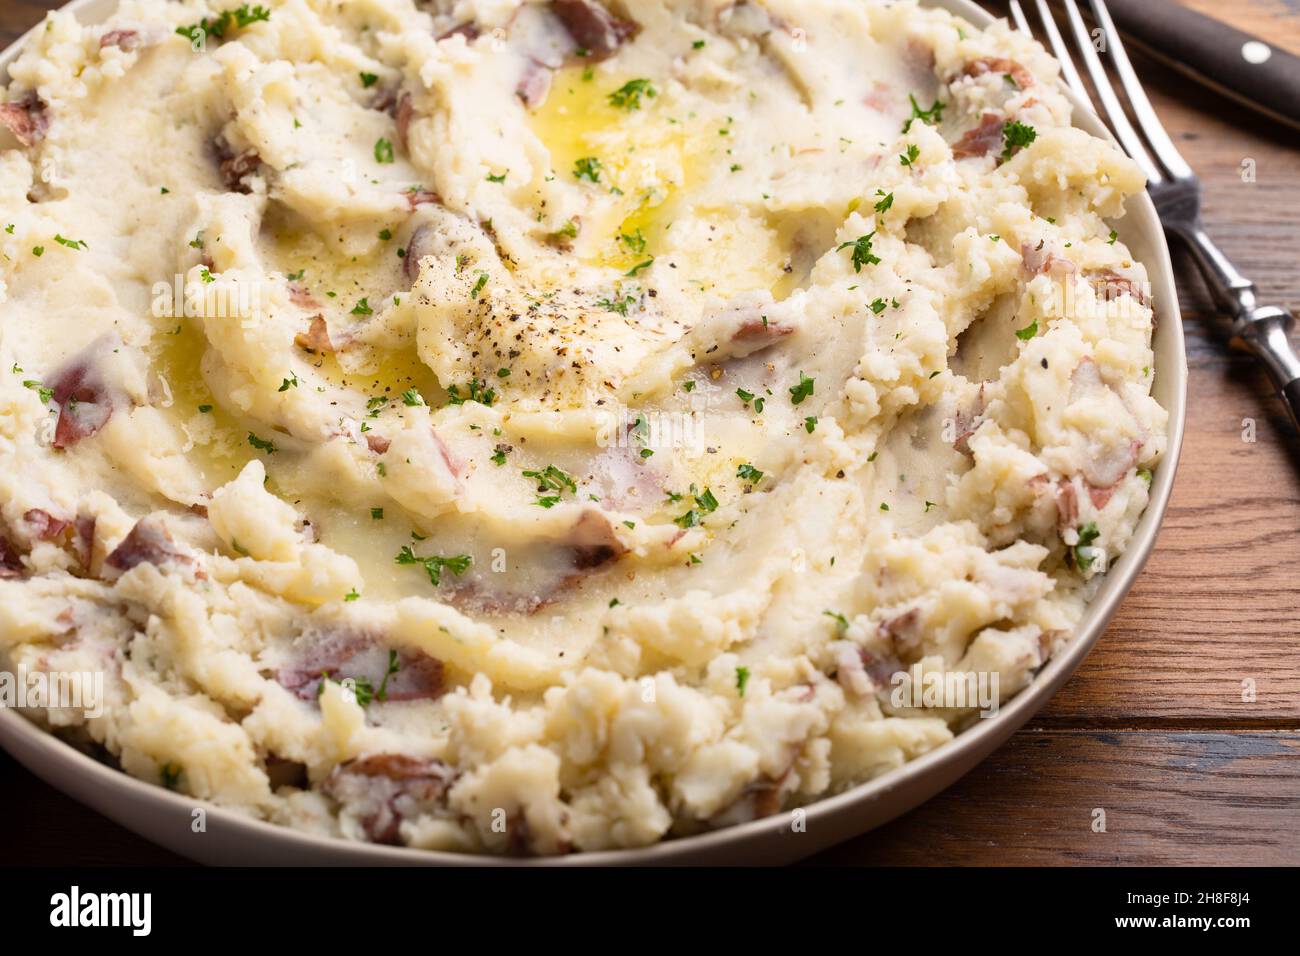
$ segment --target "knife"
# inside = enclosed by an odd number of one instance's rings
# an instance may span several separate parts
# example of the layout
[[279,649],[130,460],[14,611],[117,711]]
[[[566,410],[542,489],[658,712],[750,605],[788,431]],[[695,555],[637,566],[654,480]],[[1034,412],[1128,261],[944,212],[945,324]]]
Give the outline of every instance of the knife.
[[1248,106],[1270,118],[1300,130],[1300,57],[1178,3],[1167,0],[1106,0],[1113,20],[1125,38],[1145,53],[1210,88]]

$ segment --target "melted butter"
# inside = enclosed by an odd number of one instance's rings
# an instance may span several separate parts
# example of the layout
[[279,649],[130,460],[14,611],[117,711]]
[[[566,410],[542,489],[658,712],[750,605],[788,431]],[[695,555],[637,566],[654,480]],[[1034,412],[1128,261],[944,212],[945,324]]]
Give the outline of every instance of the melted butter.
[[392,349],[351,350],[338,354],[328,354],[315,357],[311,365],[328,386],[365,395],[367,399],[388,398],[387,408],[401,402],[403,393],[413,389],[433,408],[445,404],[446,394],[432,370],[420,361],[413,339],[409,346]]
[[557,71],[546,101],[530,116],[533,130],[549,151],[554,175],[565,181],[576,180],[575,169],[580,160],[594,158],[600,161],[598,188],[606,190],[606,200],[593,218],[586,218],[575,250],[584,262],[625,272],[652,257],[683,195],[701,181],[702,137],[694,135],[696,123],[677,120],[657,98],[643,98],[639,109],[630,110],[611,105],[607,97],[625,81],[591,75],[585,66],[572,66]]
[[[179,330],[155,335],[150,347],[151,363],[156,374],[168,384],[173,400],[167,412],[190,436],[194,444],[186,457],[200,471],[209,492],[233,479],[254,456],[238,421],[218,405],[201,372],[201,363],[205,348],[205,339],[189,325],[181,325]],[[208,408],[208,412],[201,412],[200,407]]]
[[546,101],[531,115],[532,128],[550,152],[553,173],[563,181],[575,181],[575,164],[590,156],[600,160],[600,186],[607,193],[585,219],[574,251],[583,262],[624,273],[658,255],[672,253],[680,274],[701,290],[725,296],[757,288],[769,289],[779,299],[788,296],[798,285],[788,269],[792,234],[753,211],[714,207],[709,187],[712,172],[731,170],[735,158],[727,151],[736,145],[733,124],[677,111],[660,96],[642,99],[640,109],[628,110],[610,105],[608,95],[626,80],[593,75],[583,66],[558,70]]
[[346,230],[330,241],[310,229],[305,228],[288,213],[273,207],[261,232],[271,271],[278,269],[305,288],[329,311],[346,313],[354,307],[360,298],[367,297],[372,309],[387,291],[395,287],[402,260],[396,255],[399,244],[395,238],[385,241],[375,239],[378,245],[367,244],[361,252],[348,249]]
[[375,519],[367,512],[357,512],[314,498],[302,500],[297,506],[310,518],[320,543],[355,560],[364,575],[357,588],[365,599],[395,600],[412,595],[431,595],[432,591],[426,574],[421,568],[396,565],[395,558],[403,546],[417,544],[412,539],[410,525],[392,503],[377,502],[376,507],[385,506],[385,518]]

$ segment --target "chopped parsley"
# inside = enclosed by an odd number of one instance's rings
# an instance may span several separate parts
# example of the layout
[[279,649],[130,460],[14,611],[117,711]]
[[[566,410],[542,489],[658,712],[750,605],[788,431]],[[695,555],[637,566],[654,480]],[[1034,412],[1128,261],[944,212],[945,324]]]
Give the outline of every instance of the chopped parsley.
[[751,464],[746,463],[739,466],[737,472],[737,477],[752,484],[756,484],[764,478],[764,473],[756,468]]
[[390,648],[387,668],[379,688],[375,693],[375,698],[381,701],[385,701],[387,696],[387,685],[390,677],[401,670],[400,660],[396,651]]
[[1036,138],[1036,130],[1031,126],[1013,120],[1004,126],[1003,135],[1005,147],[1001,156],[1002,161],[1009,160],[1016,151],[1032,144]]
[[633,254],[640,254],[644,253],[647,246],[647,241],[639,227],[635,232],[630,234],[624,233],[619,236],[620,240]]
[[254,433],[250,431],[247,438],[249,444],[255,449],[266,452],[268,454],[273,454],[278,450],[272,441],[261,439]]
[[397,565],[418,565],[424,568],[433,586],[440,586],[442,570],[448,570],[457,576],[463,575],[473,562],[470,555],[421,557],[414,554],[410,545],[402,547],[395,559]]
[[598,301],[597,305],[603,308],[607,311],[614,312],[623,316],[627,316],[629,308],[637,302],[636,297],[630,295],[626,295],[621,298],[613,300],[606,298]]
[[849,627],[849,620],[841,613],[834,612],[826,609],[823,614],[831,618],[835,621],[837,631],[840,635],[844,635],[847,631]]
[[719,504],[711,490],[706,488],[702,493],[695,494],[694,499],[697,507],[689,510],[673,520],[678,526],[687,529],[698,526],[701,522],[701,515],[715,512]]
[[853,249],[851,259],[855,273],[860,273],[863,265],[872,265],[880,263],[881,259],[872,253],[872,246],[875,230],[854,240],[848,241],[838,245],[836,252],[849,248]]
[[912,108],[912,115],[903,125],[902,130],[904,134],[910,131],[913,122],[919,119],[926,124],[934,126],[939,124],[942,120],[942,112],[946,104],[936,99],[930,108],[926,110],[921,108],[914,95],[909,94],[909,98]]
[[404,404],[409,407],[416,407],[424,405],[425,403],[421,395],[414,389],[410,389],[402,393],[402,399]]
[[631,111],[640,108],[642,97],[649,99],[653,98],[657,95],[657,91],[649,79],[639,78],[629,81],[621,87],[608,95],[608,100],[611,106]]
[[559,503],[561,494],[566,490],[576,494],[577,490],[576,482],[568,473],[553,465],[547,465],[543,470],[522,470],[522,476],[536,480],[538,496],[537,505],[548,509]]
[[368,304],[368,297],[362,297],[357,303],[351,311],[351,314],[364,316],[373,314],[373,310]]
[[468,402],[475,402],[490,407],[495,400],[496,394],[494,390],[486,387],[486,382],[474,378],[465,387],[463,394],[460,387],[454,384],[448,387],[448,404],[453,405],[462,405]]
[[26,380],[22,383],[24,387],[37,391],[42,403],[49,404],[53,398],[53,390],[42,385],[39,381],[31,380]]
[[211,20],[205,17],[196,25],[178,27],[175,32],[189,39],[192,44],[201,44],[206,36],[222,39],[256,22],[269,20],[270,11],[261,5],[251,6],[246,3],[235,9],[224,11]]
[[814,394],[814,380],[801,371],[800,376],[799,383],[795,386],[789,388],[792,404],[796,406],[800,404],[806,399]]
[[755,413],[762,414],[765,403],[765,399],[743,389],[738,388],[735,393],[741,400],[747,408],[752,402]]
[[1095,522],[1089,522],[1078,529],[1078,542],[1073,549],[1076,565],[1082,572],[1090,569],[1097,557],[1086,550],[1098,539],[1100,533]]
[[905,153],[899,156],[900,164],[906,167],[910,167],[919,157],[919,148],[914,144],[909,144]]
[[574,166],[574,174],[575,178],[596,183],[600,182],[601,161],[595,157],[584,157],[576,160]]
[[489,173],[486,178],[486,181],[493,183],[500,184],[505,183],[507,173],[496,175]]
[[382,137],[376,140],[374,147],[374,157],[376,161],[381,164],[390,164],[394,162],[394,150],[391,142],[385,138]]
[[83,250],[87,248],[87,243],[82,240],[74,240],[66,238],[56,233],[54,237],[54,241],[68,248],[75,250]]
[[807,416],[804,421],[806,431],[811,435],[815,430],[818,420],[816,416]]
[[365,72],[360,72],[359,77],[362,83],[363,87],[368,88],[373,87],[378,80],[378,76],[376,74]]
[[575,219],[569,218],[561,227],[550,234],[550,239],[555,242],[569,242],[577,238],[579,231],[578,223]]
[[655,261],[653,257],[637,264],[624,274],[628,277],[634,277],[641,271],[651,266]]
[[893,206],[894,196],[892,192],[886,193],[882,190],[878,189],[874,195],[883,197],[874,204],[875,211],[882,214],[886,212]]

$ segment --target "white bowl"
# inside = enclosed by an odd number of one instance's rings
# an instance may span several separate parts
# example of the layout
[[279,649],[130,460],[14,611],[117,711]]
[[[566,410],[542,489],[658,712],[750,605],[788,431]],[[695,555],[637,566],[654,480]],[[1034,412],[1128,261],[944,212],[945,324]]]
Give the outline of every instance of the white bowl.
[[[1170,496],[1183,437],[1187,375],[1183,332],[1167,244],[1152,202],[1145,193],[1131,199],[1118,231],[1137,259],[1147,265],[1159,324],[1154,337],[1155,365],[1154,396],[1169,412],[1167,453],[1154,475],[1150,501],[1124,554],[1114,561],[1072,639],[996,717],[979,722],[952,741],[889,773],[804,808],[800,832],[795,832],[790,811],[726,829],[631,850],[595,852],[525,861],[529,865],[782,863],[797,860],[880,825],[917,806],[956,781],[1014,733],[1068,680],[1105,628],[1150,555]],[[254,819],[145,783],[89,757],[9,710],[0,710],[0,744],[24,766],[53,786],[144,837],[184,856],[207,864],[304,865],[349,864],[424,865],[520,865],[519,860],[383,846],[310,835]],[[63,7],[88,23],[103,21],[116,6],[118,0],[75,0]],[[929,0],[982,27],[994,18],[968,0]],[[1110,136],[1102,123],[1067,91],[1074,103],[1076,125],[1098,136]],[[0,54],[0,71],[5,71],[21,47],[23,39]],[[199,806],[206,816],[206,831],[195,833],[191,823]]]

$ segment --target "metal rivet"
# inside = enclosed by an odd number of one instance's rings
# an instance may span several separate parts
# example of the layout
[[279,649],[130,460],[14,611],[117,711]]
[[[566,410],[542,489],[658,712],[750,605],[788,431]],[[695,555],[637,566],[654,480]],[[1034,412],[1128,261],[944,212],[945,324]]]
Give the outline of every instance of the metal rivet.
[[1242,45],[1241,54],[1245,61],[1252,64],[1261,64],[1267,61],[1272,55],[1272,49],[1266,44],[1256,40],[1251,40]]

